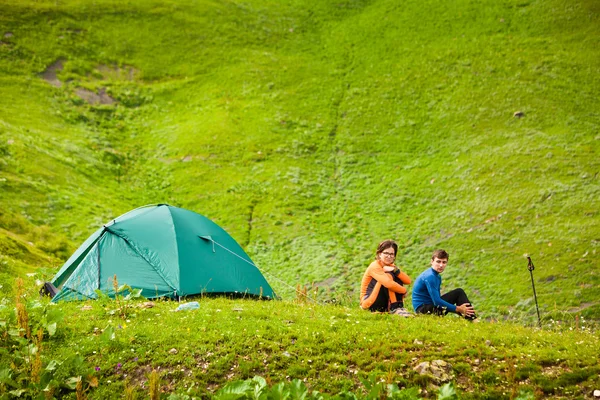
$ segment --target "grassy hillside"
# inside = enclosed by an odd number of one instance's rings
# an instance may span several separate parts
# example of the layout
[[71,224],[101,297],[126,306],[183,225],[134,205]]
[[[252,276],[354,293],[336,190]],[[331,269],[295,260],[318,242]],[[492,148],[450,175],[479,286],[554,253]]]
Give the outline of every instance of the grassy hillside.
[[[450,399],[499,399],[590,398],[600,382],[599,337],[586,320],[570,327],[556,324],[542,331],[509,323],[473,323],[451,316],[441,319],[432,316],[404,319],[385,314],[373,314],[354,307],[322,305],[308,301],[266,301],[215,299],[199,299],[200,308],[192,311],[173,312],[179,304],[169,301],[154,302],[154,307],[146,308],[144,302],[124,299],[50,305],[26,292],[17,302],[17,309],[27,309],[28,323],[20,326],[13,310],[3,300],[0,311],[0,339],[4,348],[12,352],[0,351],[0,398],[39,398],[141,399],[269,399],[412,399],[427,398]],[[30,327],[31,339],[19,336],[19,327]],[[241,383],[256,376],[261,377],[254,383]],[[440,366],[429,370],[431,364]]]
[[[450,2],[373,0],[220,1],[0,0],[0,351],[0,398],[159,398],[267,398],[327,398],[452,398],[452,391],[460,398],[589,398],[599,386],[597,320],[600,316],[598,248],[600,94],[600,7],[592,0]],[[152,309],[128,300],[51,305],[37,299],[38,279],[51,276],[75,248],[102,223],[140,205],[164,202],[192,209],[223,225],[247,250],[285,301],[263,302],[200,299],[200,310],[174,314],[175,302],[156,302]],[[442,247],[451,253],[450,265],[444,276],[447,287],[465,287],[485,321],[475,325],[451,317],[402,320],[356,309],[358,283],[380,240],[393,237],[401,244],[399,264],[414,278],[425,268],[432,250]],[[535,313],[525,255],[533,256],[544,331],[521,326],[533,322]],[[295,285],[321,285],[320,300],[338,300],[334,306],[296,298]],[[437,359],[448,364],[443,377],[421,374],[414,368]],[[238,381],[261,375],[268,389],[253,388]],[[13,295],[15,276],[25,277],[27,284]]]
[[[53,272],[98,225],[139,205],[164,202],[192,209],[220,223],[245,247],[283,298],[293,298],[296,284],[326,284],[330,297],[356,300],[358,282],[379,241],[392,236],[401,244],[400,264],[414,278],[425,268],[432,250],[441,247],[449,251],[452,262],[444,278],[448,286],[463,286],[484,316],[523,319],[534,314],[525,254],[533,256],[538,293],[543,315],[573,320],[576,313],[593,319],[600,317],[598,247],[600,87],[599,10],[595,1],[459,1],[446,4],[427,1],[309,1],[269,2],[153,1],[1,1],[0,34],[0,257],[3,286],[11,285],[12,277],[46,266]],[[112,97],[113,104],[88,104],[100,99],[99,92]]]

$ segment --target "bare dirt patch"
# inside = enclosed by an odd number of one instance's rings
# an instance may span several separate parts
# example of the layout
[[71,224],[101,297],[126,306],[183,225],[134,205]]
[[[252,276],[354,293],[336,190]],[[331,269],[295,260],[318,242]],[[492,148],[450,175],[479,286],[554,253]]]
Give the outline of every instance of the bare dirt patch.
[[581,303],[579,307],[574,308],[570,309],[569,310],[570,313],[577,313],[582,311],[590,307],[594,306],[598,304],[598,302],[584,302],[586,303]]
[[102,88],[96,93],[86,89],[82,88],[77,88],[75,92],[77,96],[78,96],[88,103],[94,105],[100,104],[107,105],[113,105],[116,101],[106,93],[106,89]]
[[149,376],[153,369],[151,365],[142,365],[137,368],[129,372],[128,378],[131,385],[137,386],[142,388],[146,388],[146,384]]
[[64,59],[59,59],[46,68],[46,70],[40,74],[40,77],[50,84],[55,87],[61,87],[62,83],[57,77],[57,72],[62,70],[64,66]]
[[313,285],[316,287],[328,287],[332,285],[336,282],[338,278],[336,277],[331,277],[329,278],[324,280],[316,283]]
[[139,71],[134,68],[130,66],[119,67],[115,65],[105,65],[101,64],[101,65],[96,66],[96,70],[102,75],[103,80],[131,81],[134,81]]

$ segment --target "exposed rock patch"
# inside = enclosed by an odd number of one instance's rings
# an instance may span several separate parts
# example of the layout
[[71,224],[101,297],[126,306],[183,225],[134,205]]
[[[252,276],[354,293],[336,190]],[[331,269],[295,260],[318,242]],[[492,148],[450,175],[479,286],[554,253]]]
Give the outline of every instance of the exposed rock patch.
[[415,367],[414,370],[421,375],[426,375],[432,378],[436,383],[440,383],[447,382],[453,379],[454,377],[451,364],[448,363],[442,360],[434,360],[431,362],[422,362]]

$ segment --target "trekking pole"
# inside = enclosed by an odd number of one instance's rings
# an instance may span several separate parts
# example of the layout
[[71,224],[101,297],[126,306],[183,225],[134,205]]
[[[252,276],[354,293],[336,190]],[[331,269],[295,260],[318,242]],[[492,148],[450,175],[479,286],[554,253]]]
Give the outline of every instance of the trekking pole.
[[533,272],[534,268],[535,268],[531,259],[531,257],[527,257],[528,261],[528,265],[527,267],[530,272],[534,297],[535,300],[537,313],[539,326],[540,328],[542,327],[541,322],[540,314],[538,304],[535,288],[534,283]]

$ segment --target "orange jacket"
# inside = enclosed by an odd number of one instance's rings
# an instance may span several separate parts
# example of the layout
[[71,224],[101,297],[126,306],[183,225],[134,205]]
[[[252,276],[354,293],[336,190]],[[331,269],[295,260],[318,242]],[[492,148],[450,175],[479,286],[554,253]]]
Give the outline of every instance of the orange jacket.
[[[363,302],[367,294],[367,290],[372,280],[376,280],[378,285],[376,286],[383,286],[389,290],[402,295],[408,292],[406,288],[394,281],[390,273],[386,273],[383,268],[383,264],[379,260],[375,260],[368,267],[363,276],[361,284],[360,299],[361,306],[363,306]],[[396,276],[405,284],[411,284],[411,279],[407,274],[398,270]],[[376,291],[380,290],[377,287]]]

